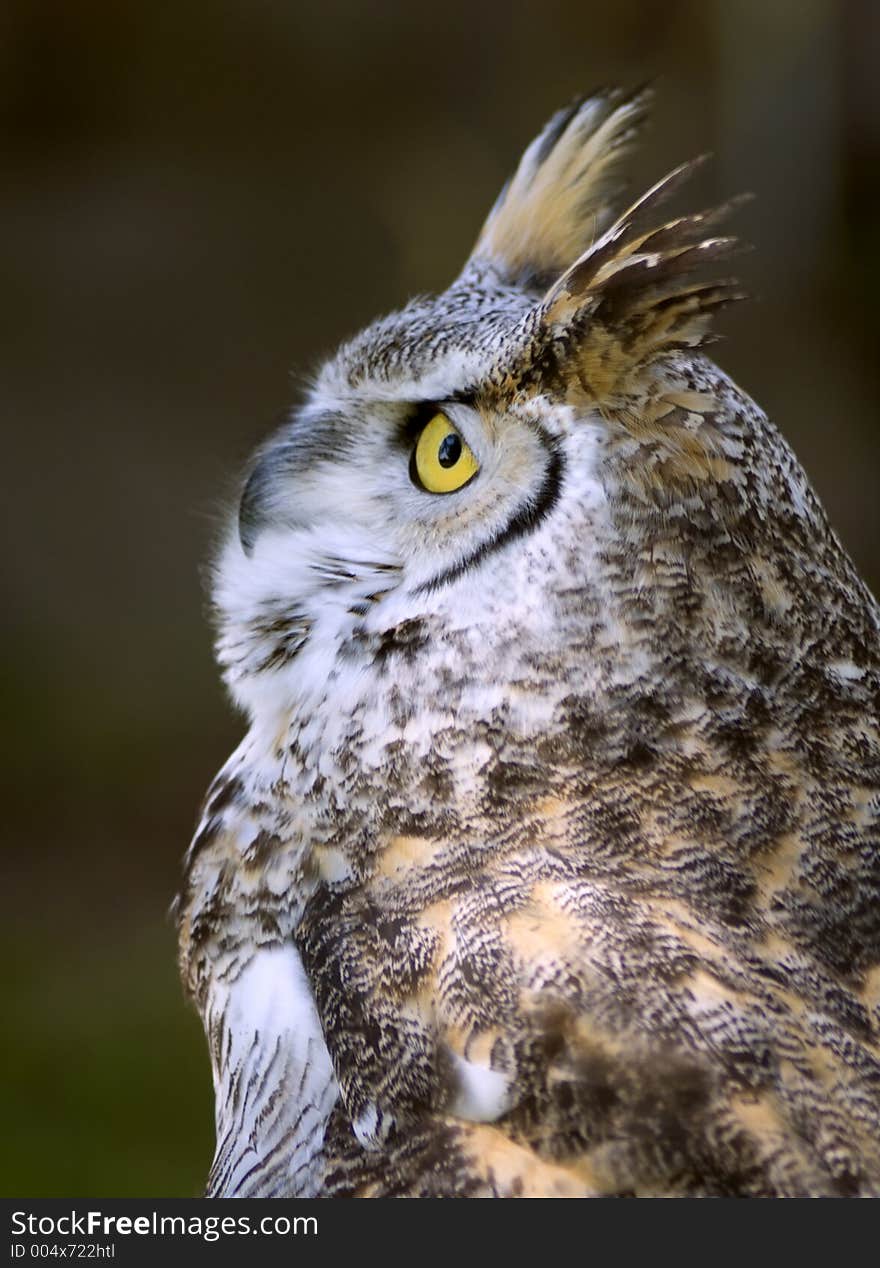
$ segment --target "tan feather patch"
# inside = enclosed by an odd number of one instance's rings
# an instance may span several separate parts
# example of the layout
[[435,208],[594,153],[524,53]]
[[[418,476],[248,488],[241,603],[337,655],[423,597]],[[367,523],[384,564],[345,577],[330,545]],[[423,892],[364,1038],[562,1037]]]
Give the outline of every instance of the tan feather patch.
[[577,100],[572,106],[556,115],[526,151],[515,174],[485,223],[472,257],[489,259],[510,279],[551,276],[559,273],[608,222],[611,201],[618,188],[617,170],[648,108],[648,94],[641,91],[629,97],[615,92]]

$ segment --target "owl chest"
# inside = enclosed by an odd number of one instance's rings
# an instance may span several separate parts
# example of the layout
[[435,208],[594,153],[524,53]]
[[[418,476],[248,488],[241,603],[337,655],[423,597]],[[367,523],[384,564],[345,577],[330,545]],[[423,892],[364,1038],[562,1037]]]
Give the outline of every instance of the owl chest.
[[451,1112],[489,1122],[508,1107],[507,1086],[516,1077],[521,1090],[542,1002],[551,990],[556,998],[578,992],[587,963],[583,948],[584,918],[567,900],[577,897],[572,882],[577,870],[563,844],[562,804],[545,795],[518,824],[513,816],[503,829],[487,811],[401,823],[381,833],[368,860],[361,859],[357,876],[319,884],[304,910],[295,939],[315,995],[343,1098],[353,1120],[369,1125],[368,1135],[381,1131],[381,1120],[411,1121],[426,1113]]

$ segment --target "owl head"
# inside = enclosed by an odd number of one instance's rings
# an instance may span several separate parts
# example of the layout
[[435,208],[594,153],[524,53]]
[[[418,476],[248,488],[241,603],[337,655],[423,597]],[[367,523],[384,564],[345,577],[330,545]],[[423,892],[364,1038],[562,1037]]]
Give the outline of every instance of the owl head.
[[415,300],[351,339],[317,374],[306,400],[255,457],[216,570],[219,657],[234,697],[253,714],[301,700],[345,672],[350,684],[392,652],[416,656],[420,641],[465,628],[494,641],[497,655],[526,641],[551,651],[567,594],[577,594],[578,611],[603,608],[608,641],[625,641],[631,620],[620,597],[625,589],[634,603],[658,569],[695,575],[708,542],[733,541],[756,502],[772,500],[767,468],[745,454],[758,412],[702,354],[714,311],[741,296],[733,281],[699,278],[699,270],[731,255],[736,241],[713,230],[730,207],[658,221],[657,208],[694,171],[695,162],[678,167],[618,216],[619,168],[646,112],[647,95],[610,92],[581,99],[555,115],[528,148],[493,208],[460,275],[442,295]]

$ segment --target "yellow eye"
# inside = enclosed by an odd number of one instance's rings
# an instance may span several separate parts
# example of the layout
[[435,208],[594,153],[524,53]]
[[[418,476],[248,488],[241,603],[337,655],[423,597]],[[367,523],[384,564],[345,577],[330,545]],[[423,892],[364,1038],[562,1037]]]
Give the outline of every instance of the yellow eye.
[[416,480],[426,491],[439,494],[452,492],[461,488],[477,474],[479,465],[473,453],[449,419],[444,414],[437,412],[426,425],[419,436],[412,458],[412,472]]

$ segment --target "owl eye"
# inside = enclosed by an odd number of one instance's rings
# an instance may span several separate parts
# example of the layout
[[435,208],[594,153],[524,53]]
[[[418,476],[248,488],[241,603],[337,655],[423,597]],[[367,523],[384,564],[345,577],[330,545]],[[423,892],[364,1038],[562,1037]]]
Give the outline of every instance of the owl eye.
[[428,492],[438,494],[449,493],[460,489],[478,473],[479,465],[472,451],[451,422],[443,413],[438,412],[430,420],[421,432],[412,455],[411,472],[414,482]]

